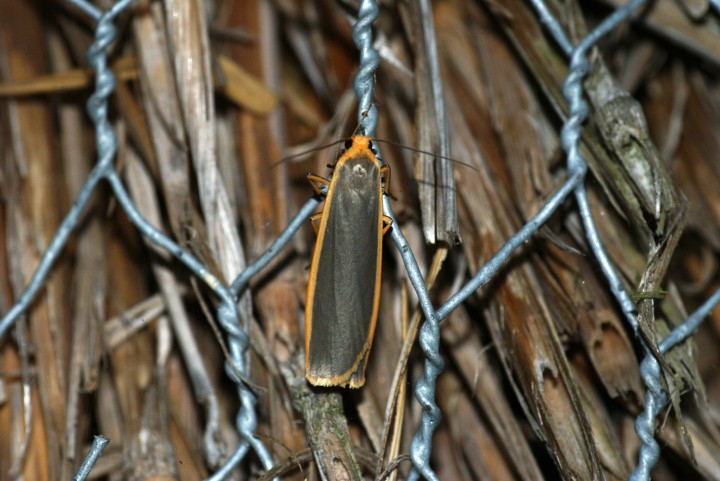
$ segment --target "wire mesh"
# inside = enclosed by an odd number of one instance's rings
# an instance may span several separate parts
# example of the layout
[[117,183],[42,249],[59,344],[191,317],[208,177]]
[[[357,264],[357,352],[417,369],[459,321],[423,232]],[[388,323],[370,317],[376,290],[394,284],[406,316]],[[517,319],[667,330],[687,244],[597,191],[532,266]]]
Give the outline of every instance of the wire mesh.
[[[588,113],[582,81],[588,70],[587,52],[602,37],[622,23],[628,21],[644,2],[635,0],[618,9],[574,47],[543,1],[532,0],[541,21],[569,59],[570,68],[563,91],[571,112],[561,131],[562,145],[567,157],[567,179],[531,219],[492,256],[470,280],[436,310],[433,305],[415,256],[399,228],[391,228],[391,236],[403,260],[411,283],[417,294],[425,320],[418,340],[426,359],[423,375],[415,386],[415,394],[422,409],[421,421],[411,443],[410,454],[414,467],[407,479],[414,480],[421,476],[428,480],[439,479],[430,465],[433,432],[440,421],[440,409],[435,402],[436,382],[445,365],[439,352],[440,338],[439,322],[496,275],[517,248],[538,231],[570,195],[574,195],[588,243],[629,325],[637,333],[637,310],[602,244],[593,219],[584,182],[588,167],[579,147],[582,126]],[[252,278],[274,259],[318,205],[318,199],[308,199],[285,229],[262,255],[238,275],[228,289],[200,261],[146,221],[135,207],[113,165],[117,148],[114,131],[108,120],[107,101],[115,86],[114,76],[108,67],[107,50],[115,36],[114,20],[132,1],[120,0],[104,13],[83,0],[68,0],[97,22],[95,41],[89,49],[87,57],[96,74],[95,92],[88,101],[87,110],[96,126],[98,161],[49,245],[26,289],[0,321],[0,337],[4,335],[18,317],[27,311],[75,228],[91,194],[102,179],[108,181],[119,203],[133,223],[148,240],[171,253],[211,289],[221,301],[216,316],[229,337],[232,366],[227,366],[226,372],[236,385],[241,408],[237,415],[236,427],[243,440],[235,452],[210,479],[223,480],[245,456],[250,447],[256,454],[267,471],[274,465],[269,452],[256,436],[255,395],[239,376],[245,375],[248,335],[239,325],[238,300]],[[373,25],[379,14],[377,2],[371,0],[362,0],[353,29],[353,38],[361,56],[353,85],[358,101],[358,122],[365,135],[373,136],[379,119],[373,100],[375,74],[381,60],[373,44]],[[659,456],[659,447],[654,438],[656,417],[668,401],[658,362],[640,338],[645,351],[641,372],[647,387],[645,410],[636,420],[636,431],[642,442],[636,470],[629,478],[634,481],[647,480]],[[720,289],[678,326],[659,344],[660,352],[665,353],[694,333],[702,321],[720,301]],[[106,439],[98,437],[75,479],[85,479],[107,443]],[[395,221],[391,205],[386,197],[383,204],[385,214]],[[712,0],[712,6],[720,11],[720,4]]]
[[95,436],[91,448],[78,469],[77,474],[73,477],[73,481],[85,481],[90,474],[91,471],[97,461],[110,441],[103,436]]
[[96,138],[98,153],[98,161],[50,243],[25,291],[0,321],[0,336],[4,335],[15,319],[27,310],[29,304],[34,299],[77,224],[90,196],[102,178],[109,182],[117,200],[132,222],[148,240],[169,252],[185,265],[217,295],[221,302],[217,312],[218,320],[229,336],[229,348],[233,366],[227,366],[227,374],[236,383],[241,406],[236,419],[236,427],[243,440],[219,472],[209,479],[223,479],[242,460],[249,448],[253,449],[265,468],[269,470],[273,464],[269,453],[261,441],[254,435],[257,424],[255,412],[255,395],[240,377],[247,373],[245,357],[248,346],[248,337],[238,323],[237,301],[230,291],[198,260],[145,220],[134,205],[112,163],[117,149],[115,133],[108,119],[108,98],[115,88],[115,78],[108,66],[107,49],[114,39],[116,32],[113,22],[120,13],[131,4],[133,0],[123,0],[116,3],[106,12],[102,12],[91,4],[80,0],[70,0],[97,21],[94,42],[88,50],[87,58],[96,75],[95,91],[88,101],[87,110],[96,127]]

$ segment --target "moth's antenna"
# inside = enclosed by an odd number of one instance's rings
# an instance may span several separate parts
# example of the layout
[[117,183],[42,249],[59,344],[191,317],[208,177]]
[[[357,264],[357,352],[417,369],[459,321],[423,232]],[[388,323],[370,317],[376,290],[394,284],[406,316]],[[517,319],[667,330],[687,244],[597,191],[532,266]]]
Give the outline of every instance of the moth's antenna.
[[449,157],[434,153],[425,151],[404,145],[393,141],[382,139],[373,138],[372,140],[376,142],[385,143],[395,146],[399,148],[439,158],[460,164],[473,170],[478,171],[476,167],[470,164]]
[[327,144],[315,147],[303,152],[284,157],[275,163],[271,164],[270,169],[273,169],[284,162],[297,158],[304,157],[310,154],[333,146],[345,141],[345,139],[339,139],[334,141]]

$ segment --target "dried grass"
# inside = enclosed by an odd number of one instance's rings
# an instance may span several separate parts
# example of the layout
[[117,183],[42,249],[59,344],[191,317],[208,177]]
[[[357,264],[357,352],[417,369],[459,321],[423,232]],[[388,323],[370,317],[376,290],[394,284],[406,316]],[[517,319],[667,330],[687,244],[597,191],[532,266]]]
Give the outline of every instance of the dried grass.
[[[119,81],[111,110],[121,143],[116,164],[143,216],[170,234],[227,282],[264,251],[311,192],[303,179],[306,172],[323,173],[335,150],[324,150],[307,160],[277,162],[289,153],[347,136],[355,128],[348,90],[358,59],[350,38],[350,5],[331,1],[141,1],[121,19],[112,64]],[[95,479],[197,480],[209,475],[238,440],[233,423],[239,400],[224,372],[224,342],[211,316],[215,300],[166,254],[147,245],[104,189],[100,189],[30,312],[0,344],[0,479],[70,480],[94,433],[106,434],[112,442],[93,472]],[[491,282],[442,323],[442,349],[447,365],[436,394],[444,416],[434,438],[433,465],[443,480],[626,479],[637,458],[638,441],[631,426],[645,396],[638,366],[639,344],[627,328],[587,247],[572,201]],[[720,246],[720,160],[717,16],[700,0],[680,9],[679,2],[653,2],[641,21],[613,32],[594,54],[586,86],[592,110],[581,140],[592,174],[587,182],[603,242],[638,304],[643,337],[652,345],[717,287]],[[526,1],[445,1],[432,5],[452,157],[472,168],[382,145],[384,160],[393,167],[394,209],[439,305],[533,215],[566,177],[557,132],[567,109],[560,90],[567,70],[565,57],[546,36]],[[313,235],[309,225],[251,285],[241,303],[253,344],[250,381],[258,395],[259,433],[285,479],[318,479],[317,464],[332,479],[373,478],[392,465],[406,475],[408,446],[421,412],[411,392],[424,360],[413,344],[420,318],[397,252],[385,248],[381,312],[365,387],[358,391],[311,389],[303,379],[302,316]],[[0,22],[0,311],[8,308],[21,291],[94,161],[94,132],[83,110],[93,79],[82,60],[92,33],[82,15],[55,3],[3,0]],[[665,378],[676,406],[657,431],[665,453],[654,479],[720,479],[720,394],[717,370],[720,318],[716,312],[696,337],[665,358]],[[441,152],[422,15],[413,2],[384,2],[376,30],[384,61],[377,75],[378,137]],[[557,16],[575,41],[610,10],[598,2],[564,2]],[[251,456],[234,475],[236,479],[261,477],[259,463]]]

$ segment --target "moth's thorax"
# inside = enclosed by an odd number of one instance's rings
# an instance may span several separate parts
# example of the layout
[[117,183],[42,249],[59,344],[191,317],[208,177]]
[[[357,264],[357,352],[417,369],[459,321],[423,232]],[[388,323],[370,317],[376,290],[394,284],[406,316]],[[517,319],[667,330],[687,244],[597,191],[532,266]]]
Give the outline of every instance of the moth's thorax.
[[364,190],[379,179],[379,167],[376,161],[371,160],[367,155],[360,155],[345,160],[337,166],[336,171],[333,176],[344,186],[353,190]]
[[360,135],[357,135],[352,137],[350,145],[340,156],[338,160],[341,161],[347,158],[353,158],[359,156],[363,156],[367,157],[374,162],[378,162],[374,152],[371,138]]

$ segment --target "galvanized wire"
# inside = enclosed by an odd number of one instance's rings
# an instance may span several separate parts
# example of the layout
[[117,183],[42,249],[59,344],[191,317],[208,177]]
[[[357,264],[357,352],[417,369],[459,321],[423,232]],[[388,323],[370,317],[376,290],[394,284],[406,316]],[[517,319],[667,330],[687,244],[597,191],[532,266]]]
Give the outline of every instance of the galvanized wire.
[[[629,477],[629,481],[649,481],[651,468],[657,463],[660,453],[660,448],[654,437],[657,416],[666,405],[669,397],[660,381],[660,367],[656,358],[649,351],[642,362],[640,371],[647,388],[644,411],[638,417],[635,422],[636,432],[642,443],[640,449],[637,466]],[[684,341],[696,331],[702,322],[720,302],[720,289],[718,289],[692,314],[681,324],[675,327],[663,340],[659,345],[660,352],[664,354],[678,344]]]
[[293,236],[314,212],[320,202],[318,198],[311,198],[306,202],[284,230],[271,244],[264,253],[242,271],[233,282],[230,289],[233,295],[237,298],[241,295],[252,277],[253,277],[271,262],[274,257],[289,243]]
[[[414,467],[409,476],[409,480],[417,479],[419,473],[429,480],[437,480],[436,476],[429,464],[432,442],[432,434],[441,419],[440,410],[435,401],[435,390],[436,380],[443,368],[444,364],[439,351],[439,321],[436,316],[423,278],[413,254],[396,221],[387,197],[383,201],[383,213],[392,219],[391,236],[400,252],[411,282],[418,296],[425,318],[425,322],[420,330],[419,343],[426,358],[423,376],[416,384],[415,393],[422,409],[420,425],[411,442],[410,454]],[[375,72],[380,63],[380,57],[373,45],[373,37],[372,26],[378,15],[378,4],[373,0],[364,0],[360,2],[357,20],[353,26],[352,37],[360,53],[359,67],[353,82],[354,91],[358,99],[358,121],[361,131],[372,138],[377,124],[377,110],[373,102]],[[378,150],[378,158],[382,157]]]
[[[542,22],[565,53],[571,58],[570,69],[563,91],[570,107],[570,115],[564,125],[561,135],[564,149],[568,155],[568,172],[588,169],[579,149],[580,127],[587,114],[587,107],[582,99],[583,91],[582,80],[588,69],[587,52],[600,38],[619,24],[628,20],[644,0],[634,0],[618,9],[580,42],[577,47],[573,47],[557,21],[542,0],[531,0]],[[630,481],[646,481],[650,479],[650,471],[659,459],[660,449],[654,437],[657,414],[667,405],[668,397],[660,378],[660,365],[641,338],[640,340],[646,356],[641,364],[641,376],[647,387],[644,412],[637,418],[635,424],[636,432],[642,443],[639,453],[637,466],[630,476]],[[589,243],[629,324],[637,332],[637,311],[629,295],[622,285],[620,279],[603,249],[590,212],[589,201],[582,183],[574,190]],[[720,301],[719,289],[696,311],[670,333],[659,345],[659,350],[663,354],[695,332],[702,321]],[[713,6],[720,11],[720,2],[713,0]]]
[[53,265],[65,246],[69,236],[76,226],[81,213],[96,185],[112,168],[112,161],[115,150],[115,136],[107,121],[107,97],[114,88],[114,76],[108,68],[104,50],[115,38],[114,18],[133,0],[121,0],[104,14],[91,4],[80,0],[68,0],[98,21],[95,41],[88,51],[88,60],[96,71],[97,85],[95,93],[88,102],[88,110],[97,124],[96,133],[99,159],[77,196],[69,212],[61,223],[41,259],[27,287],[15,303],[0,321],[0,338],[4,335],[15,319],[25,311],[42,286]]
[[373,137],[377,124],[377,109],[373,102],[374,82],[375,73],[380,63],[380,58],[378,52],[373,46],[372,26],[379,14],[378,4],[373,0],[361,0],[359,7],[358,16],[352,30],[352,37],[360,55],[358,70],[353,81],[353,86],[358,102],[358,122],[360,126],[360,130],[365,136]]
[[[634,0],[614,12],[580,42],[577,47],[573,47],[557,21],[541,0],[531,0],[543,22],[570,59],[570,69],[563,88],[570,112],[561,130],[561,141],[567,156],[568,181],[549,200],[534,217],[513,236],[501,248],[478,272],[472,279],[435,312],[413,254],[395,223],[391,235],[401,253],[412,284],[418,295],[426,320],[421,330],[419,342],[426,358],[423,376],[416,385],[416,395],[423,409],[420,426],[411,443],[410,454],[414,467],[408,479],[414,481],[420,473],[427,480],[438,478],[429,465],[432,433],[440,420],[440,412],[435,402],[435,382],[443,367],[443,363],[439,353],[439,323],[470,295],[491,279],[516,248],[526,241],[553,213],[564,201],[570,192],[574,193],[585,231],[586,238],[627,321],[637,332],[637,310],[603,246],[593,219],[584,182],[588,167],[579,146],[582,125],[587,116],[588,108],[584,101],[582,80],[588,71],[587,51],[603,36],[630,18],[644,0]],[[660,451],[653,437],[655,416],[668,400],[660,382],[658,363],[643,344],[647,354],[640,370],[648,387],[648,394],[645,413],[637,419],[637,431],[643,443],[639,456],[638,469],[633,474],[632,481],[649,479],[649,470],[657,460]],[[661,353],[684,339],[697,329],[700,322],[720,300],[720,289],[704,305],[671,333],[661,344]],[[363,89],[358,90],[356,81],[356,93],[359,99],[366,99],[372,96],[372,83],[362,82]],[[371,25],[364,21],[363,39],[371,36]],[[384,200],[384,213],[393,218],[389,202]],[[363,58],[362,54],[360,70],[364,72]]]
[[[564,147],[568,153],[568,180],[527,224],[508,240],[471,280],[435,312],[413,254],[395,221],[390,234],[400,252],[411,282],[418,296],[425,320],[420,332],[419,343],[426,358],[423,375],[416,384],[415,393],[422,409],[420,425],[411,442],[409,453],[414,466],[407,480],[414,481],[421,475],[428,480],[438,479],[429,463],[432,446],[432,433],[440,421],[441,413],[435,401],[436,380],[444,367],[439,351],[440,336],[439,321],[451,313],[461,303],[494,276],[515,250],[527,240],[554,212],[564,201],[571,192],[575,193],[589,242],[609,281],[612,289],[627,316],[634,319],[635,308],[620,281],[603,249],[591,216],[583,182],[587,166],[579,151],[578,143],[580,128],[587,113],[587,107],[582,100],[582,76],[587,72],[587,61],[583,62],[585,52],[601,36],[612,28],[622,17],[616,12],[583,42],[573,57],[574,70],[566,83],[565,91],[571,106],[571,114],[561,134]],[[359,19],[353,30],[354,38],[364,38],[367,43],[361,46],[361,63],[358,74],[365,77],[376,68],[375,58],[366,49],[371,46],[372,24]],[[355,88],[360,104],[372,97],[373,84],[365,80],[361,82],[356,79]],[[394,219],[387,197],[384,201],[384,214]],[[363,6],[368,11],[376,12],[377,6]]]
[[[440,335],[438,323],[494,276],[515,250],[535,233],[573,191],[581,211],[589,242],[604,271],[610,282],[611,288],[620,302],[624,312],[634,319],[634,306],[621,283],[602,247],[591,217],[583,182],[587,167],[579,152],[578,143],[580,127],[587,113],[587,107],[582,100],[582,87],[580,82],[587,69],[587,61],[583,65],[584,53],[597,39],[612,28],[620,15],[615,14],[603,24],[585,41],[574,60],[577,67],[574,74],[566,84],[566,95],[570,97],[571,115],[562,134],[563,144],[568,154],[568,180],[549,200],[532,219],[503,245],[500,249],[478,272],[472,279],[436,311],[431,303],[424,280],[405,238],[394,221],[391,236],[400,252],[411,282],[418,296],[425,320],[419,334],[419,344],[426,358],[423,375],[416,384],[415,394],[422,407],[420,425],[411,442],[410,451],[413,467],[408,479],[414,481],[421,475],[428,480],[438,479],[429,463],[432,446],[432,433],[440,421],[441,413],[435,401],[436,380],[443,368],[443,361],[439,352]],[[365,39],[366,44],[357,46],[361,49],[360,67],[357,76],[363,75],[363,81],[355,81],[356,94],[361,104],[372,97],[373,83],[366,80],[376,67],[376,54],[371,49],[372,24],[359,18],[353,30],[353,37]],[[384,213],[395,220],[387,197],[384,201]],[[377,6],[361,6],[361,13],[365,9],[374,14]],[[359,113],[359,122],[365,120],[362,109]]]
[[[388,198],[383,201],[384,214],[393,219],[391,236],[400,252],[411,282],[418,296],[426,320],[420,331],[419,342],[426,359],[423,375],[416,385],[415,394],[422,407],[420,424],[411,442],[410,453],[414,468],[407,479],[415,481],[420,475],[429,480],[439,479],[429,465],[433,432],[440,420],[440,410],[435,401],[436,381],[444,366],[439,351],[440,335],[438,323],[493,277],[516,249],[532,236],[570,195],[574,193],[588,242],[627,321],[637,330],[637,311],[603,247],[592,217],[584,184],[587,166],[579,148],[580,130],[589,110],[582,98],[583,91],[582,80],[588,69],[586,52],[599,38],[629,18],[643,0],[634,0],[616,11],[574,48],[558,23],[541,0],[532,0],[541,20],[570,59],[570,71],[562,90],[569,104],[570,114],[561,132],[561,142],[567,154],[568,180],[524,226],[504,244],[492,258],[463,287],[435,311],[414,255],[396,222]],[[149,240],[170,252],[213,290],[219,298],[218,320],[228,334],[232,366],[227,366],[227,374],[237,385],[241,406],[235,424],[243,440],[225,465],[209,479],[216,481],[227,476],[252,447],[266,470],[271,468],[272,461],[266,447],[253,435],[257,426],[254,395],[237,375],[246,373],[244,354],[248,346],[248,338],[238,322],[237,300],[251,279],[279,253],[320,202],[315,198],[308,200],[283,232],[260,257],[238,275],[229,289],[225,287],[203,264],[147,222],[135,208],[112,164],[116,151],[116,138],[107,117],[107,98],[113,92],[115,79],[107,66],[106,50],[116,35],[112,20],[133,0],[120,0],[105,13],[83,0],[68,0],[97,21],[96,40],[88,51],[88,61],[96,72],[96,88],[88,103],[88,112],[96,126],[98,161],[43,255],[31,280],[16,302],[0,321],[0,338],[26,309],[37,294],[75,227],[90,195],[102,178],[109,182],[119,203],[130,219]],[[354,81],[354,89],[359,102],[358,121],[364,135],[373,136],[377,123],[377,110],[373,103],[374,76],[381,59],[372,45],[372,25],[378,15],[378,6],[374,0],[362,0],[353,30],[353,38],[360,52],[359,68]],[[667,402],[667,396],[660,382],[659,366],[653,356],[647,354],[640,370],[648,387],[645,412],[636,421],[636,429],[643,443],[637,469],[630,478],[634,481],[646,480],[660,452],[653,436],[656,415]],[[719,289],[693,314],[659,344],[663,354],[693,333],[703,319],[720,301]],[[104,447],[103,441],[93,447],[77,475],[85,477]],[[720,0],[711,0],[713,6],[720,11]]]
[[85,481],[89,475],[93,467],[109,443],[109,439],[103,436],[95,436],[90,449],[73,478],[73,481]]
[[[31,280],[16,302],[0,321],[0,336],[1,338],[16,318],[25,312],[43,284],[50,270],[65,246],[70,235],[76,226],[90,196],[101,179],[109,182],[117,200],[131,221],[149,241],[168,251],[191,270],[197,276],[219,297],[218,320],[227,333],[232,366],[226,366],[227,375],[236,383],[241,407],[236,417],[236,428],[242,439],[239,446],[220,471],[222,476],[214,476],[210,479],[221,479],[241,461],[249,448],[253,449],[265,469],[269,470],[273,464],[269,452],[258,438],[254,435],[257,425],[255,410],[255,395],[236,374],[243,375],[247,373],[244,356],[249,344],[248,337],[238,322],[237,298],[202,263],[145,220],[134,205],[112,163],[117,149],[116,137],[108,118],[108,98],[115,89],[115,78],[108,66],[106,49],[114,40],[116,33],[113,21],[133,0],[120,0],[104,13],[85,0],[68,0],[97,21],[95,40],[88,50],[87,59],[96,74],[95,90],[87,103],[87,111],[95,125],[98,160],[44,253]],[[91,451],[99,455],[99,451]]]
[[[536,9],[542,22],[548,29],[562,49],[570,58],[570,68],[563,86],[563,93],[569,105],[569,115],[564,124],[561,133],[561,141],[567,156],[567,168],[570,175],[577,173],[584,176],[587,170],[587,163],[581,154],[579,142],[582,124],[587,116],[588,108],[583,98],[583,88],[582,81],[590,66],[586,57],[588,50],[603,36],[623,22],[627,21],[644,0],[634,0],[616,10],[582,40],[577,47],[572,47],[560,24],[552,15],[542,0],[532,0],[531,2]],[[603,247],[590,210],[588,198],[583,181],[575,188],[575,195],[588,242],[608,282],[613,295],[619,303],[626,319],[635,331],[637,328],[637,311],[633,301],[622,283],[618,274]]]

